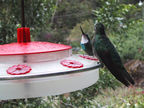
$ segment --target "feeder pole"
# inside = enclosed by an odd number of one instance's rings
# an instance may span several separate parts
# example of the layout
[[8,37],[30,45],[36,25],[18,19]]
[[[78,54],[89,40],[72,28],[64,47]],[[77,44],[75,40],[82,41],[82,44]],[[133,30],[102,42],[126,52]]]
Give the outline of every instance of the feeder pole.
[[[25,27],[25,17],[24,4],[24,0],[21,0],[21,12],[22,16],[21,14],[22,22],[22,27],[24,28]],[[28,42],[26,41],[27,39],[26,38],[25,29],[24,29],[23,30],[23,42]],[[27,61],[27,56],[25,54],[23,57],[23,62],[26,63]]]
[[25,6],[24,8],[25,4],[24,6],[24,0],[21,0],[21,25],[22,27],[17,29],[17,42],[20,43],[24,43],[31,42],[30,35],[30,28],[26,27],[25,26]]
[[22,19],[22,27],[25,27],[25,20],[24,7],[24,0],[21,0],[21,7]]

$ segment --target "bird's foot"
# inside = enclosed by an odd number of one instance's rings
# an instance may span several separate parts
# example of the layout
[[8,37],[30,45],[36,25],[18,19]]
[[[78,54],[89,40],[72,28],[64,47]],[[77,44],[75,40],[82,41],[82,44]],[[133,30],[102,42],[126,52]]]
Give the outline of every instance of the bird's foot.
[[137,88],[133,85],[131,85],[128,87],[128,91],[133,91],[133,93],[136,89]]
[[101,68],[105,67],[104,66],[104,64],[100,62],[97,62],[97,64],[101,64]]

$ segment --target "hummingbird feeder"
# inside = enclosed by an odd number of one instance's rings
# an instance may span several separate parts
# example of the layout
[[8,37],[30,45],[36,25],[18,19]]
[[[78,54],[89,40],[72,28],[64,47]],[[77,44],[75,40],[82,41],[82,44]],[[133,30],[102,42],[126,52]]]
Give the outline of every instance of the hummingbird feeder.
[[24,0],[21,0],[22,8],[22,28],[18,28],[17,31],[17,43],[12,43],[8,44],[0,45],[0,100],[17,99],[37,97],[56,95],[57,95],[74,91],[83,89],[90,86],[96,82],[98,80],[99,76],[99,67],[102,66],[98,63],[98,59],[92,57],[81,55],[72,55],[71,46],[66,45],[47,42],[31,42],[30,35],[30,28],[25,27],[24,6]]

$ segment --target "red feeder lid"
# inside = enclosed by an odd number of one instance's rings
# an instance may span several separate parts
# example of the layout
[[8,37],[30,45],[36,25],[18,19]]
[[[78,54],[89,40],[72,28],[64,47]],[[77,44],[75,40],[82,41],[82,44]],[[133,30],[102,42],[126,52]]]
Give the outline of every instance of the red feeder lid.
[[67,50],[71,49],[73,47],[66,45],[53,43],[47,42],[29,42],[27,43],[15,43],[0,45],[0,56],[11,55],[19,55],[30,54],[45,53],[60,51]]
[[0,56],[13,55],[18,55],[31,54],[46,53],[59,51],[68,50],[72,48],[71,46],[59,44],[47,42],[31,42],[30,35],[30,28],[24,27],[20,28],[18,28],[17,31],[17,39],[18,43],[14,43],[8,44],[0,45]]
[[98,59],[90,56],[84,55],[78,55],[81,57],[89,60],[100,61]]
[[73,60],[65,60],[61,61],[61,63],[62,65],[67,67],[70,68],[79,68],[83,67],[83,64],[77,61]]
[[32,70],[30,66],[24,65],[15,65],[13,66],[8,68],[7,73],[13,75],[20,75],[28,73]]

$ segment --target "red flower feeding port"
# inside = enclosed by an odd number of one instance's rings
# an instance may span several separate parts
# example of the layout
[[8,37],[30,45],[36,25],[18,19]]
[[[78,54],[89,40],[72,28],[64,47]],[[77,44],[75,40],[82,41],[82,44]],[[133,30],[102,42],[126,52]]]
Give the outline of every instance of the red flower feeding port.
[[[82,59],[77,55],[72,55],[71,46],[66,45],[47,42],[31,42],[30,35],[30,28],[25,27],[24,21],[22,23],[22,28],[17,29],[17,43],[13,43],[2,45],[0,45],[0,100],[15,99],[26,98],[39,97],[46,96],[57,95],[78,90],[88,87],[95,83],[98,79],[99,78],[99,74],[98,72],[101,65],[97,63],[97,61],[88,60],[86,59]],[[24,20],[24,15],[22,15],[22,19]],[[70,68],[66,68],[65,66],[71,67]],[[25,0],[22,0],[22,5],[24,1]],[[24,8],[23,6],[22,11]]]
[[85,59],[97,61],[100,61],[98,59],[87,55],[78,55],[81,57]]
[[22,65],[18,64],[20,65],[15,65],[11,67],[8,68],[7,73],[13,75],[19,75],[26,74],[30,72],[32,70],[30,66],[24,65]]
[[79,68],[83,67],[83,64],[77,61],[71,60],[64,60],[60,62],[62,63],[61,64],[64,66],[65,66],[69,68]]

